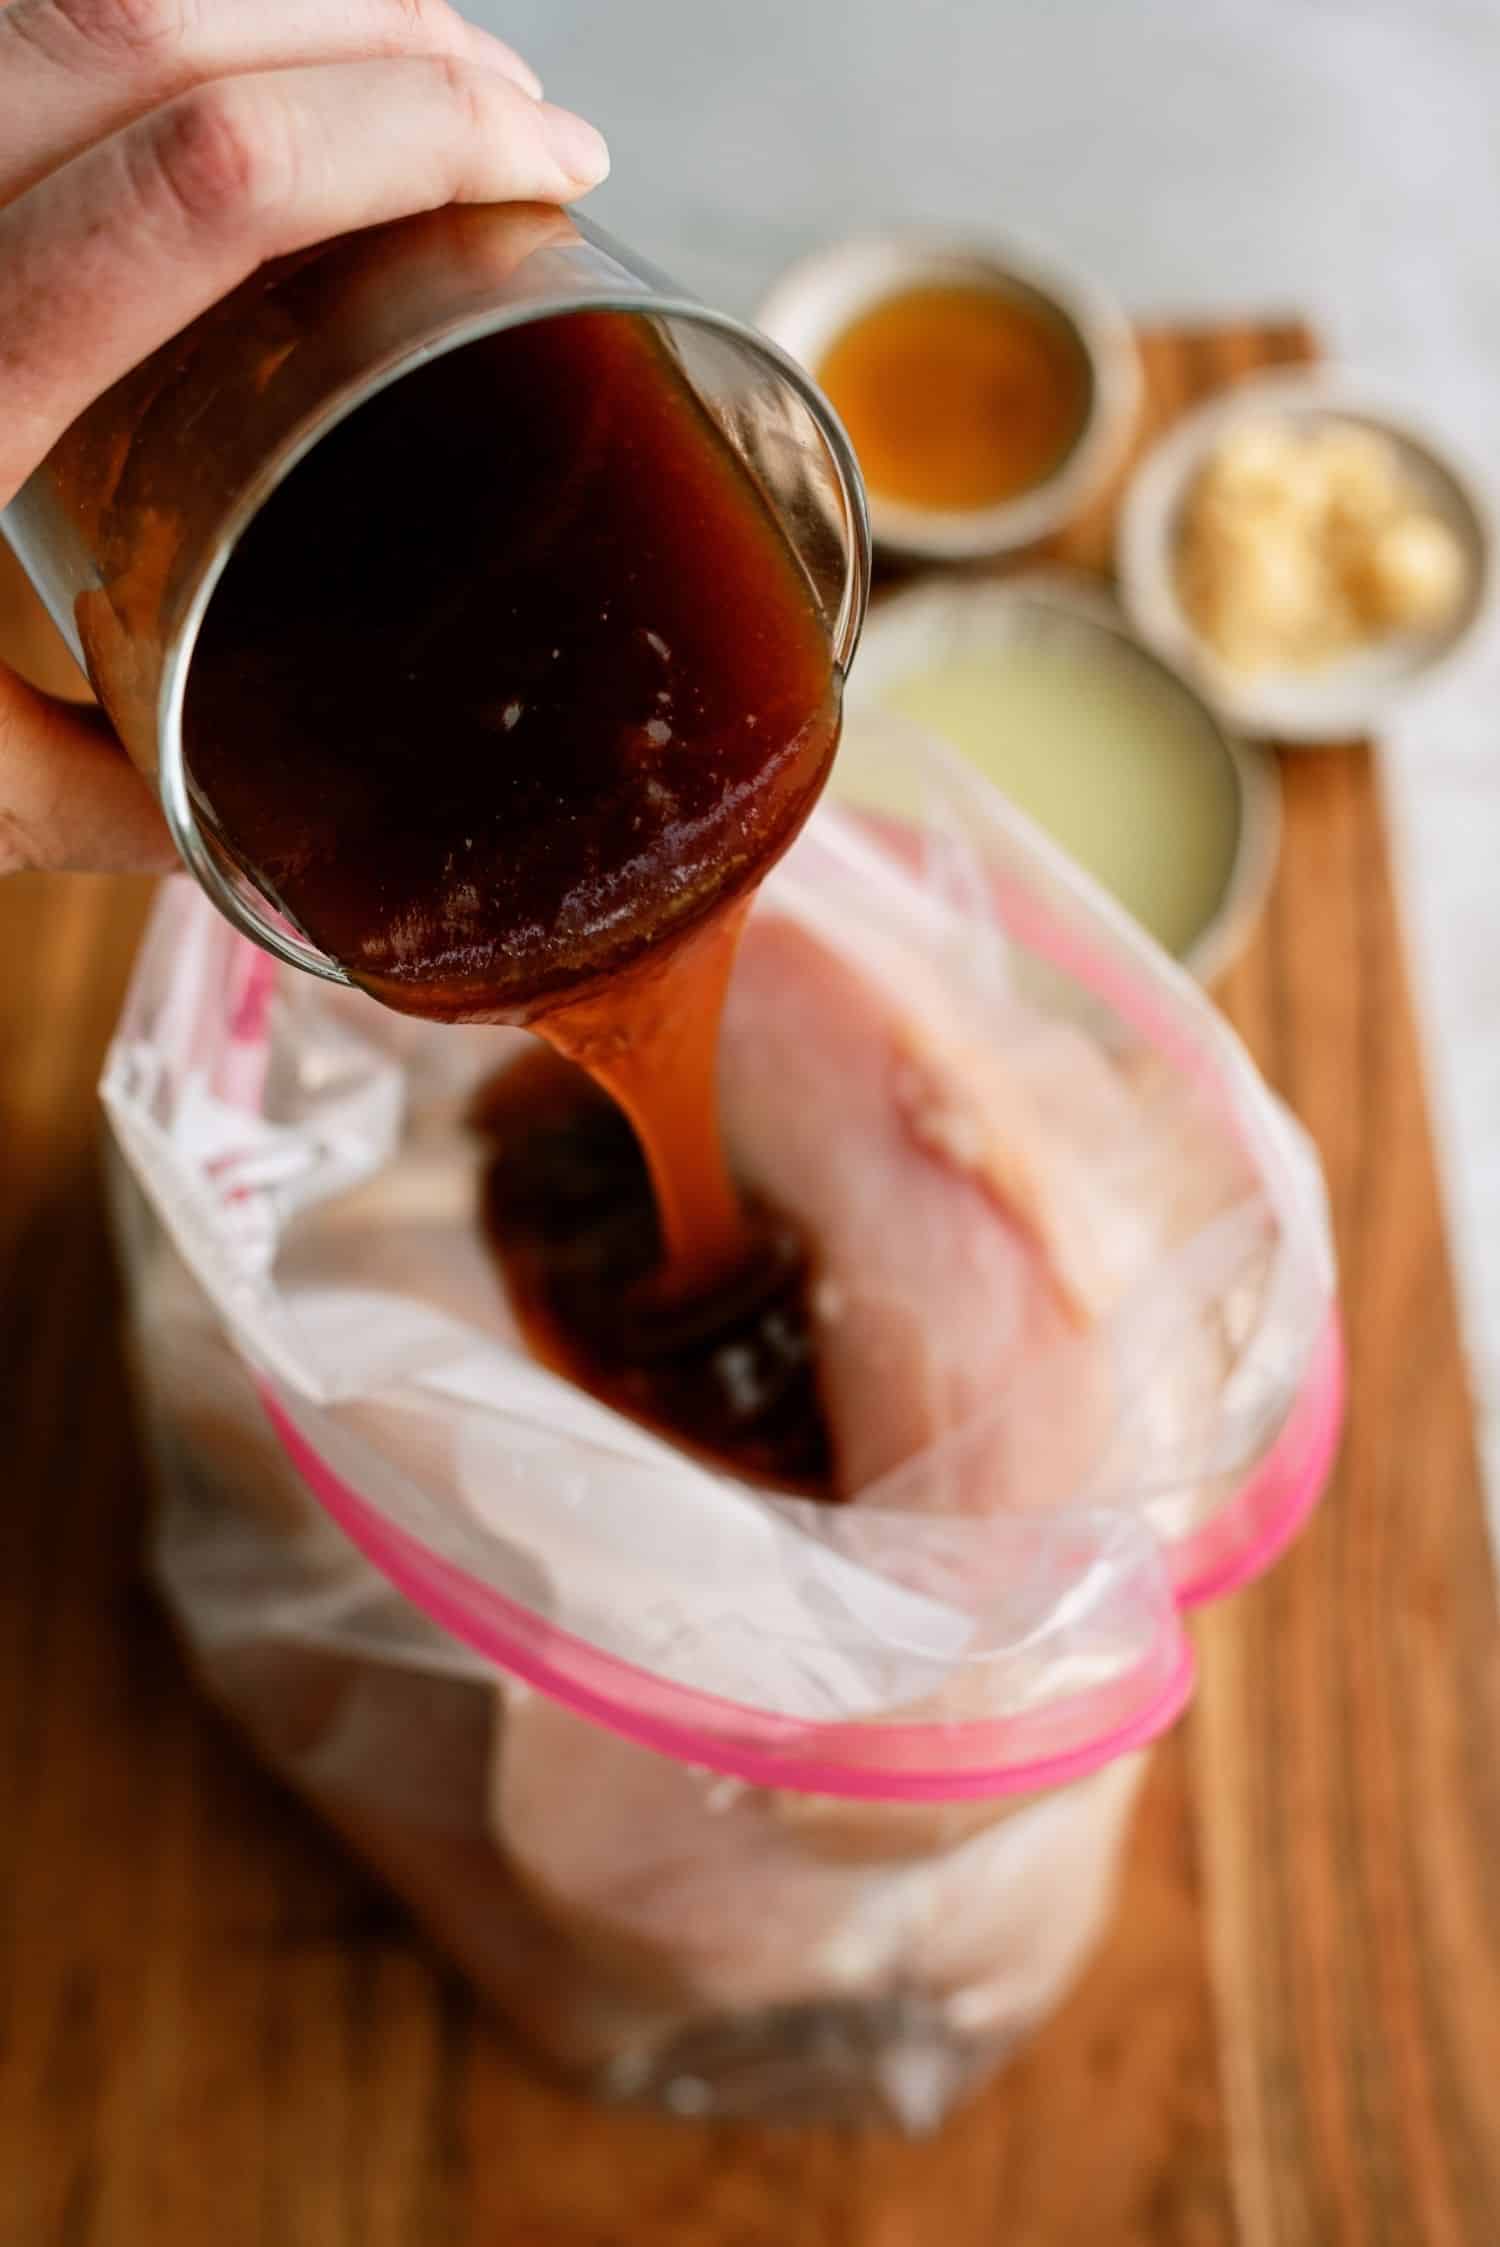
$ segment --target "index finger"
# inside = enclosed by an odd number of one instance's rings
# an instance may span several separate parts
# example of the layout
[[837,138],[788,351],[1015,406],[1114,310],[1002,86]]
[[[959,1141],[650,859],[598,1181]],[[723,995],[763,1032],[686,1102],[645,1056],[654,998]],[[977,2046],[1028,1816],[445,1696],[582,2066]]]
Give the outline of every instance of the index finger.
[[54,173],[0,213],[0,501],[3,505],[85,405],[267,260],[349,231],[457,201],[563,203],[587,192],[609,169],[603,141],[583,120],[529,99],[509,78],[459,62],[423,59],[283,71],[218,81],[179,98]]
[[0,205],[68,159],[181,92],[216,78],[276,67],[424,54],[465,59],[511,78],[534,99],[542,93],[536,74],[507,45],[465,19],[447,0],[228,0],[10,0],[0,0]]

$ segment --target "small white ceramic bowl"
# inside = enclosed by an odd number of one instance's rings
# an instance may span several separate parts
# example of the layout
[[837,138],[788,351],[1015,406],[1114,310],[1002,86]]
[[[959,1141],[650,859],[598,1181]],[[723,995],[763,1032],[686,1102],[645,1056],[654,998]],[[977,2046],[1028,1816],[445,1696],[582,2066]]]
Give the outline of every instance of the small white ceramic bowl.
[[[1357,737],[1377,727],[1397,700],[1449,670],[1469,650],[1491,606],[1495,538],[1479,478],[1457,464],[1449,448],[1371,386],[1335,372],[1309,371],[1252,378],[1185,416],[1148,455],[1131,480],[1120,515],[1116,556],[1123,603],[1134,628],[1169,664],[1189,678],[1231,725],[1249,733],[1304,745]],[[1333,421],[1374,430],[1394,443],[1406,475],[1427,504],[1450,526],[1463,548],[1469,571],[1464,601],[1452,622],[1437,631],[1401,634],[1313,669],[1242,673],[1224,665],[1191,621],[1178,596],[1176,561],[1183,511],[1194,481],[1216,446],[1237,427],[1267,421],[1306,424]]]
[[1140,363],[1131,329],[1121,309],[1092,284],[1029,250],[987,236],[912,230],[841,239],[798,262],[780,278],[754,315],[758,325],[813,373],[836,338],[871,307],[911,287],[945,283],[983,286],[1044,308],[1063,322],[1077,340],[1090,371],[1090,396],[1080,434],[1056,471],[1015,497],[991,507],[959,510],[921,508],[868,492],[871,526],[876,545],[888,555],[914,560],[954,561],[1011,554],[1049,535],[1078,513],[1120,463],[1137,420],[1141,391]]
[[[1108,589],[1070,570],[1038,569],[1003,578],[927,579],[874,603],[867,619],[860,655],[850,677],[846,707],[851,725],[884,706],[884,696],[900,679],[941,666],[944,657],[963,656],[1030,637],[1062,646],[1079,664],[1106,663],[1146,668],[1180,698],[1200,736],[1203,754],[1226,769],[1232,788],[1237,821],[1230,864],[1216,906],[1179,957],[1200,982],[1212,983],[1235,961],[1260,918],[1276,867],[1281,835],[1281,793],[1274,759],[1265,751],[1238,741],[1195,689],[1132,634]],[[839,792],[836,762],[832,789]]]

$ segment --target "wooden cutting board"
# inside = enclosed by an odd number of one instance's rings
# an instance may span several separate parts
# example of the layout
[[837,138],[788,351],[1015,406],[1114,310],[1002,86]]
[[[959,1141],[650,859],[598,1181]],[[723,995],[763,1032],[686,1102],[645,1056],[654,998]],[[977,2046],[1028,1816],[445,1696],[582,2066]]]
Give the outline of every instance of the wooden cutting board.
[[[1354,1398],[1342,1464],[1319,1519],[1270,1580],[1203,1618],[1198,1705],[1156,1757],[1112,1930],[1076,1993],[994,2087],[927,2144],[692,2125],[596,2110],[536,2078],[376,1887],[199,1704],[138,1573],[143,1477],[116,1340],[117,1300],[97,1186],[94,1081],[147,900],[141,884],[18,880],[0,887],[0,1316],[6,1403],[0,1485],[0,2247],[1219,2247],[1493,2247],[1500,2238],[1500,1637],[1419,1065],[1373,761],[1360,749],[1287,759],[1285,858],[1265,927],[1223,994],[1262,1067],[1312,1129],[1326,1160],[1343,1267]],[[1305,332],[1282,326],[1148,335],[1151,422],[1254,367],[1307,356]],[[1109,544],[1107,509],[1066,542],[1067,558],[1099,566]]]

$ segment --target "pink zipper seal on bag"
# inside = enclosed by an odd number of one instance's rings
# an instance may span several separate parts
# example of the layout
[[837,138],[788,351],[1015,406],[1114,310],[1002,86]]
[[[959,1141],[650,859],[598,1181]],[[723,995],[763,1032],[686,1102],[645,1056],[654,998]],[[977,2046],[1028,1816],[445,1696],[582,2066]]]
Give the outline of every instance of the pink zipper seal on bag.
[[499,1668],[569,1709],[655,1752],[759,1786],[830,1796],[897,1802],[954,1801],[1042,1791],[1077,1780],[1168,1730],[1190,1698],[1196,1674],[1192,1647],[1178,1620],[1129,1674],[1042,1710],[1014,1717],[921,1722],[817,1724],[764,1712],[651,1674],[550,1624],[395,1527],[342,1478],[310,1442],[270,1382],[256,1384],[272,1427],[312,1494],[386,1580],[442,1629]]
[[1204,1525],[1169,1550],[1175,1598],[1186,1610],[1223,1597],[1264,1574],[1294,1541],[1321,1499],[1337,1457],[1347,1397],[1347,1365],[1341,1326],[1336,1311],[1330,1314],[1299,1392],[1274,1443],[1235,1493]]
[[1247,1583],[1278,1558],[1318,1501],[1336,1452],[1344,1407],[1344,1358],[1337,1317],[1331,1316],[1297,1399],[1276,1440],[1233,1499],[1175,1554],[1173,1623],[1143,1661],[1119,1679],[1045,1709],[1005,1718],[936,1722],[817,1725],[775,1716],[658,1678],[551,1625],[396,1528],[341,1477],[305,1436],[288,1406],[265,1378],[256,1384],[272,1427],[308,1488],[380,1574],[442,1629],[503,1670],[578,1714],[658,1753],[753,1784],[829,1796],[914,1803],[1030,1794],[1076,1781],[1163,1735],[1191,1700],[1196,1665],[1180,1612]]

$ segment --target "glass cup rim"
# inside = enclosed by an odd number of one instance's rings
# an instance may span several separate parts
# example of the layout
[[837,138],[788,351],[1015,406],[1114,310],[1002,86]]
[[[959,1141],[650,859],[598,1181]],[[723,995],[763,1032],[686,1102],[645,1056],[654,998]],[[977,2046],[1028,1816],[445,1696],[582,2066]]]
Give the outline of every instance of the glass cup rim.
[[[492,334],[580,312],[617,312],[698,326],[729,337],[771,367],[811,414],[838,476],[848,521],[844,599],[835,634],[834,661],[846,676],[858,645],[869,596],[872,562],[868,508],[856,454],[837,414],[806,369],[785,349],[745,320],[681,294],[580,291],[533,303],[498,304],[464,316],[433,336],[410,341],[329,395],[268,457],[224,518],[178,620],[163,662],[158,699],[158,793],[169,832],[184,864],[221,913],[241,932],[281,962],[335,984],[351,985],[349,974],[315,946],[256,910],[249,897],[260,895],[246,876],[232,877],[228,857],[199,823],[188,784],[182,726],[187,679],[208,606],[238,543],[270,497],[325,436],[367,401],[426,364]],[[275,909],[263,899],[266,916]]]

